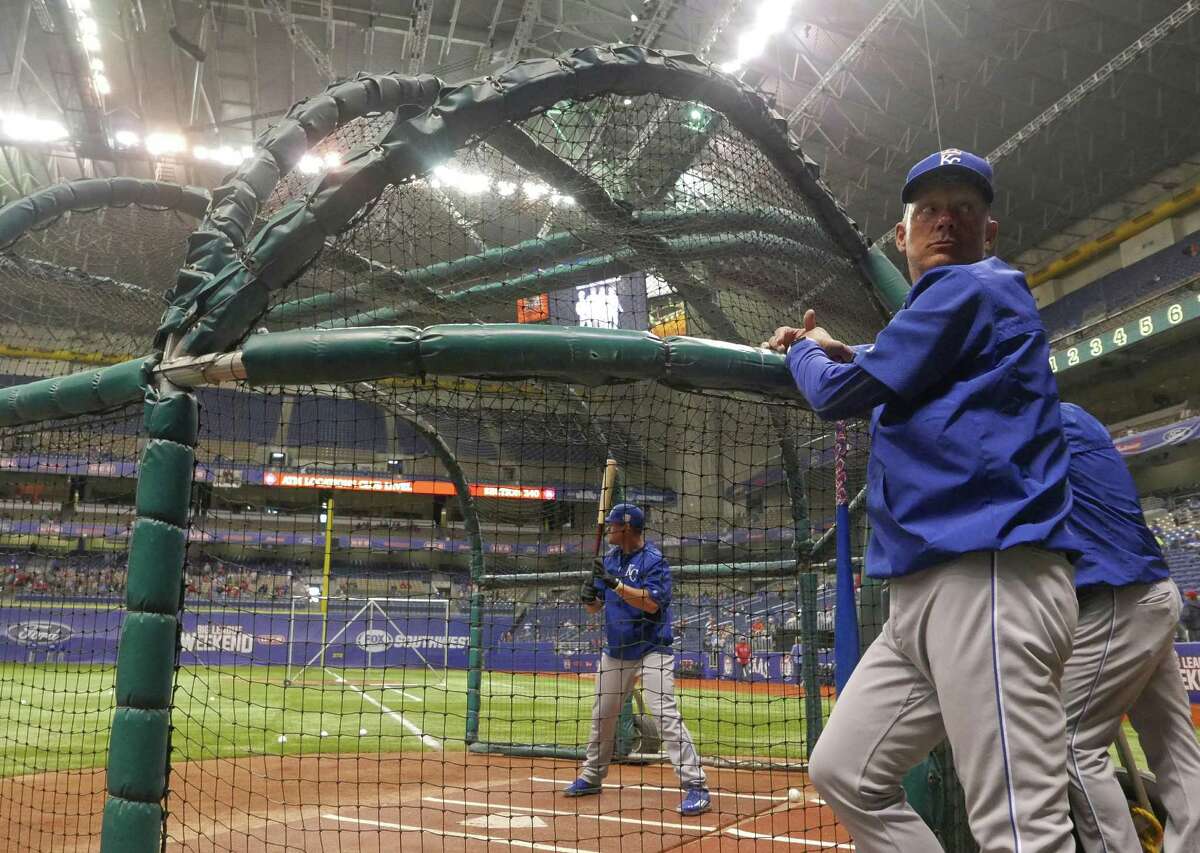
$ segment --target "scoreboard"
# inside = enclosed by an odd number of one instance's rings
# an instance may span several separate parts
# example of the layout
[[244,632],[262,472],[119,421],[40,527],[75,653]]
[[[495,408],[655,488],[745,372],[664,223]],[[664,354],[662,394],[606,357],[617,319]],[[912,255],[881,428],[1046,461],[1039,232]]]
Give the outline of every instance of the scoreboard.
[[1115,328],[1104,331],[1089,339],[1081,341],[1071,347],[1052,351],[1049,361],[1052,371],[1057,373],[1097,359],[1103,356],[1187,322],[1200,316],[1200,294],[1181,294],[1179,299]]

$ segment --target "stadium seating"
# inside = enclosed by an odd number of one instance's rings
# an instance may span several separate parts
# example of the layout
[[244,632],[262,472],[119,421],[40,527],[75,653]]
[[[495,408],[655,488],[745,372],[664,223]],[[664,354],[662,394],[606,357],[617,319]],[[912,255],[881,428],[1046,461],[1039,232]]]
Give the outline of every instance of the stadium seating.
[[[1176,243],[1129,266],[1112,272],[1066,295],[1041,309],[1042,318],[1051,339],[1063,336],[1092,323],[1127,309],[1146,299],[1167,291],[1178,284],[1200,274],[1200,232],[1194,232]],[[1196,253],[1191,252],[1194,245],[1198,247]]]
[[1174,510],[1160,514],[1150,522],[1150,527],[1159,540],[1173,576],[1181,590],[1195,589],[1200,591],[1200,500],[1193,497],[1175,501]]
[[200,409],[200,435],[202,439],[246,442],[256,444],[273,443],[280,418],[283,400],[281,396],[251,393],[225,388],[201,388],[196,391]]
[[297,447],[336,447],[340,449],[365,450],[386,453],[388,449],[386,418],[381,408],[370,403],[352,399],[340,399],[317,396],[299,396],[295,400],[287,430],[286,445]]

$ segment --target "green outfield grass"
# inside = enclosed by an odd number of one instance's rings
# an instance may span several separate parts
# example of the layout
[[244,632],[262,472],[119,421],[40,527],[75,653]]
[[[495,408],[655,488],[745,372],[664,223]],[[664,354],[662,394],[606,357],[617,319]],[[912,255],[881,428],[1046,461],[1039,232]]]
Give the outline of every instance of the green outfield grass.
[[[466,672],[309,668],[297,682],[285,687],[284,667],[183,667],[177,679],[173,761],[268,754],[365,753],[435,750],[424,734],[446,750],[463,750],[466,715]],[[113,704],[114,667],[4,664],[0,666],[0,777],[56,770],[83,770],[105,765]],[[676,693],[685,719],[702,755],[710,757],[796,759],[803,757],[805,730],[802,699],[731,689],[687,688]],[[484,674],[480,740],[579,747],[586,743],[591,714],[593,681],[572,676],[494,673]],[[1126,725],[1135,754],[1144,767],[1144,758],[1135,733]]]
[[[173,761],[265,754],[390,752],[434,749],[425,735],[447,751],[464,749],[467,672],[310,668],[294,683],[286,687],[284,667],[247,666],[239,667],[185,667],[179,672],[175,697]],[[99,767],[105,764],[114,698],[114,667],[4,664],[0,666],[0,776]],[[676,692],[683,714],[703,756],[797,758],[802,756],[805,732],[802,700],[758,692],[688,688]],[[493,673],[484,675],[480,740],[584,746],[590,724],[593,681],[573,676]]]

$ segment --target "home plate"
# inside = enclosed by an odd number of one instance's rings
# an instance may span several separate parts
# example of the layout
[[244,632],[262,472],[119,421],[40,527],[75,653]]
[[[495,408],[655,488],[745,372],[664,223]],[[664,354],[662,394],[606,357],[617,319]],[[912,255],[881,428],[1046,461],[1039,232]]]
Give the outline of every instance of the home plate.
[[537,816],[505,814],[491,814],[470,818],[461,822],[464,826],[494,829],[543,828],[548,825]]

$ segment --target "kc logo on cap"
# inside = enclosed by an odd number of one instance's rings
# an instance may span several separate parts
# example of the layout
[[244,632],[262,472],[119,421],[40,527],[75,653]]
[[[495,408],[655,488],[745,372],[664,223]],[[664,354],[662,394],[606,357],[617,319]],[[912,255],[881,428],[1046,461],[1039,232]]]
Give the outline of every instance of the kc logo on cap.
[[917,186],[928,176],[941,172],[957,180],[965,181],[978,187],[988,205],[993,201],[994,195],[992,184],[993,171],[987,160],[973,153],[956,148],[948,148],[933,153],[922,159],[910,169],[901,193],[901,201],[907,204],[912,201]]

